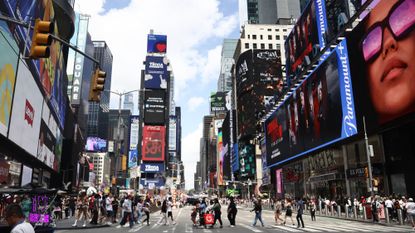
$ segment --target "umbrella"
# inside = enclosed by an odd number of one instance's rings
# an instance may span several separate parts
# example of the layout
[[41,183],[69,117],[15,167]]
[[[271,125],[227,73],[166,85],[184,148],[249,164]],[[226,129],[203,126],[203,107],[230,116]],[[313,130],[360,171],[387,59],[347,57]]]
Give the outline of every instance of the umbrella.
[[97,192],[96,188],[92,187],[90,187],[86,190],[88,191],[86,192],[88,196],[92,195],[97,193]]

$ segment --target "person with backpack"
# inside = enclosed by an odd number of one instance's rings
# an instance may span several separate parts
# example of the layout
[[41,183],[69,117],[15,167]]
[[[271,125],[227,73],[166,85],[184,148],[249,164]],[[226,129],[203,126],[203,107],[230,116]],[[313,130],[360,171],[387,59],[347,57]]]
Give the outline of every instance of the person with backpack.
[[220,228],[223,228],[223,223],[221,217],[221,206],[218,200],[218,199],[217,197],[214,201],[214,205],[213,205],[212,209],[214,212],[214,222],[212,226],[213,229],[213,227],[216,223],[217,219],[218,220],[220,224]]

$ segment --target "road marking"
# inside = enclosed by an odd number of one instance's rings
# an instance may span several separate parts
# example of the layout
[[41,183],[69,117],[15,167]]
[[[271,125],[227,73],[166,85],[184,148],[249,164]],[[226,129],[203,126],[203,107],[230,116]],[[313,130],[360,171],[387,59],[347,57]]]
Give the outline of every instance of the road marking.
[[186,223],[185,226],[185,232],[188,233],[192,233],[193,231],[192,227],[189,227],[188,223]]
[[165,233],[169,231],[167,230],[162,231]]
[[249,226],[245,224],[238,224],[241,225],[243,227],[244,227],[252,231],[257,232],[262,232],[262,231],[253,227]]
[[142,226],[138,226],[140,227],[134,228],[129,230],[128,232],[136,232],[140,230],[140,229],[144,227]]
[[272,227],[276,228],[291,232],[304,232],[302,231],[291,227],[285,226],[287,227],[281,226],[277,226],[275,225]]
[[207,233],[211,233],[212,231],[208,229],[204,229],[204,232]]

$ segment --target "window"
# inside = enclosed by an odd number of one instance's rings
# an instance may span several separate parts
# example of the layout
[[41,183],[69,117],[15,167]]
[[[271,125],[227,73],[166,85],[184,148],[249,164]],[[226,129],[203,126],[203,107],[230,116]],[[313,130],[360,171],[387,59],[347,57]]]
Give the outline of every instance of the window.
[[260,39],[263,40],[263,35],[260,35]]
[[268,40],[272,40],[272,35],[268,35]]
[[249,49],[249,43],[245,43],[245,48],[248,49]]
[[275,31],[279,32],[279,29],[275,29]]
[[267,31],[271,31],[273,30],[269,28],[268,30],[267,28]]
[[271,44],[269,44],[268,47],[268,49],[273,49],[273,45]]
[[261,49],[265,49],[265,44],[263,43],[261,43]]
[[256,35],[252,35],[252,39],[255,40],[257,39]]
[[276,40],[280,40],[280,35],[276,35]]
[[283,29],[283,32],[287,32],[287,29]]
[[257,44],[255,42],[253,45],[253,49],[257,49]]
[[281,45],[280,44],[276,44],[276,48],[277,50],[281,50]]
[[283,39],[284,38],[285,41],[287,39],[287,35],[284,35]]
[[247,38],[250,39],[250,35],[248,34]]

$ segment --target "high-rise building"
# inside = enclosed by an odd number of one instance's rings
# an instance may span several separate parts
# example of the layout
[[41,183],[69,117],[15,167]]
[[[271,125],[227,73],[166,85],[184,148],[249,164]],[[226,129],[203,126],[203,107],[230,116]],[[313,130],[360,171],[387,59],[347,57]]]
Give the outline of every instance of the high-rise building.
[[100,187],[103,185],[110,185],[110,179],[111,161],[107,153],[89,153],[88,155],[90,159],[90,162],[92,162],[94,166],[93,167],[93,172],[95,173],[96,183]]
[[300,14],[300,0],[239,0],[239,6],[240,26],[248,24],[276,24],[280,18],[298,18]]
[[221,59],[221,68],[217,86],[218,92],[226,92],[232,90],[232,85],[231,70],[232,66],[234,63],[233,57],[238,41],[237,39],[225,39],[222,46]]
[[99,128],[104,129],[108,128],[108,122],[102,121],[100,123],[100,119],[106,119],[102,115],[109,111],[109,99],[110,95],[109,91],[111,86],[111,76],[112,70],[113,56],[108,46],[105,41],[93,41],[94,49],[94,58],[98,60],[100,64],[100,69],[106,72],[106,76],[105,81],[104,90],[101,94],[101,99],[100,103],[90,102],[89,105],[88,113],[87,132],[87,136],[95,136],[100,137],[106,139],[108,135],[103,135],[107,131],[100,131]]
[[127,109],[131,111],[131,114],[134,114],[134,95],[133,93],[129,93],[125,95],[123,105],[123,109]]

